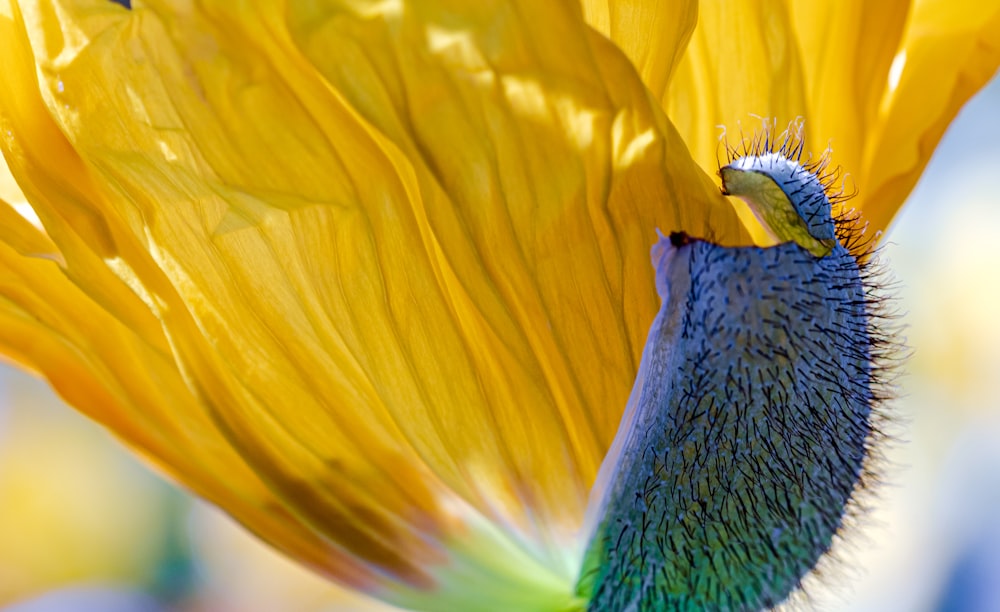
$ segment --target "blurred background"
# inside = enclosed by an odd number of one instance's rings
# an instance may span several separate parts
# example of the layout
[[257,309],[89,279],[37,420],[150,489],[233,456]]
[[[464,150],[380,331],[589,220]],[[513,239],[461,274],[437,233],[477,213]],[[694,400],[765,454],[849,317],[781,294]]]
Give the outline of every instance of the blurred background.
[[[899,283],[908,344],[915,350],[894,409],[900,416],[903,442],[892,448],[874,511],[839,551],[840,560],[810,587],[805,607],[826,610],[1000,612],[1000,187],[1000,79],[996,79],[963,110],[945,137],[924,176],[889,232],[885,254]],[[299,612],[365,609],[363,599],[341,592],[273,553],[220,514],[161,480],[127,453],[109,434],[63,405],[42,381],[0,364],[0,608],[9,612],[215,612]]]

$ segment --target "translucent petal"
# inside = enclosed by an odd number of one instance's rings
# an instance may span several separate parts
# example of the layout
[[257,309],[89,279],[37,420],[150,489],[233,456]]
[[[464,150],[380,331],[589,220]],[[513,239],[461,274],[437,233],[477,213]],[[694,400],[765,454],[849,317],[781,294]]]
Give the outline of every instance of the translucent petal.
[[[212,7],[152,2],[128,12],[111,2],[25,3],[0,22],[0,113],[12,135],[3,145],[12,170],[65,260],[67,277],[158,354],[177,361],[148,368],[176,368],[194,401],[168,404],[176,411],[202,412],[285,509],[344,553],[380,567],[413,587],[432,584],[422,569],[445,561],[435,543],[461,537],[450,491],[516,535],[550,566],[559,565],[582,514],[591,481],[617,424],[657,302],[646,254],[658,227],[714,235],[719,241],[746,242],[741,226],[711,180],[702,173],[623,53],[585,25],[579,7],[566,3],[418,3],[374,2]],[[232,478],[185,464],[181,478]],[[137,401],[109,425],[127,430]]]
[[[837,161],[859,181],[862,177],[865,145],[878,127],[880,102],[887,83],[887,76],[899,45],[910,9],[910,0],[891,0],[882,2],[846,1],[831,0],[815,2],[788,2],[802,54],[806,91],[811,111],[806,129],[810,137],[809,148],[818,154],[829,145],[833,149]],[[869,185],[859,182],[862,199],[868,194]]]
[[[410,359],[419,375],[412,383],[398,379],[393,363],[370,363],[402,391],[411,383],[419,390],[386,402],[401,424],[428,434],[411,440],[449,484],[458,489],[480,488],[501,472],[508,481],[487,487],[503,493],[512,508],[530,507],[543,524],[575,524],[583,497],[613,431],[633,373],[638,342],[650,318],[647,270],[642,270],[641,249],[656,236],[643,228],[689,223],[706,228],[704,214],[717,213],[719,233],[737,235],[735,221],[704,177],[692,172],[681,144],[635,79],[634,71],[616,50],[588,32],[572,9],[554,4],[543,9],[527,3],[463,9],[463,20],[456,20],[453,9],[424,2],[395,15],[395,5],[379,5],[382,21],[360,10],[328,8],[325,13],[294,12],[290,21],[297,44],[329,81],[377,130],[408,192],[391,215],[413,223],[401,234],[376,217],[373,229],[377,243],[403,245],[400,266],[382,266],[381,275],[390,286],[400,281],[394,271],[405,269],[407,282],[440,289],[443,303],[431,303],[418,319],[435,327],[441,355],[460,355],[473,371],[436,359]],[[449,380],[448,389],[433,388],[434,380]],[[680,200],[684,189],[691,189],[690,202]],[[663,151],[676,152],[666,166]]]
[[865,188],[869,195],[862,201],[867,218],[878,228],[886,227],[918,180],[945,130],[965,103],[996,73],[1000,62],[1000,5],[977,3],[922,0],[915,3],[894,64],[897,72],[888,71],[878,111],[878,122],[866,140],[862,169]]
[[[342,521],[342,529],[324,529],[288,512],[299,513],[299,508],[274,497],[286,492],[268,482],[268,475],[247,468],[231,441],[218,432],[212,413],[203,407],[204,398],[192,394],[190,381],[182,380],[166,336],[152,309],[168,309],[180,303],[163,279],[151,274],[139,280],[129,262],[156,270],[112,209],[98,210],[113,194],[98,192],[91,173],[46,112],[34,80],[24,31],[14,19],[0,19],[5,48],[3,78],[10,79],[2,105],[7,138],[4,154],[68,262],[67,274],[78,286],[71,283],[49,262],[11,255],[7,268],[16,274],[9,283],[3,330],[5,352],[45,375],[72,404],[107,425],[200,494],[221,505],[252,530],[305,563],[354,586],[370,585],[377,577],[343,550],[363,545],[349,538],[365,539],[357,532],[382,527],[379,533],[367,532],[369,541],[392,541],[392,531],[376,523],[377,513],[366,522],[343,520],[343,513],[328,512],[327,521]],[[410,550],[417,535],[411,522],[401,528],[412,544],[394,540],[395,550],[379,558],[386,546],[369,544],[367,558],[408,579],[419,580],[418,564],[429,556]],[[420,495],[422,479],[416,478],[409,493]],[[369,463],[359,458],[363,475],[372,471]],[[333,472],[338,477],[359,476],[345,470]],[[404,467],[398,472],[401,479],[413,472]],[[100,310],[107,304],[115,317]]]
[[[251,530],[317,570],[360,586],[372,581],[370,573],[349,558],[330,549],[329,545],[282,509],[279,503],[231,448],[202,411],[184,409],[196,404],[172,363],[96,305],[61,273],[52,261],[19,255],[5,244],[0,244],[0,339],[6,355],[47,378],[55,390],[80,411],[109,427],[121,438],[163,470],[213,502],[224,506]],[[0,203],[0,210],[10,210],[5,203]],[[222,480],[212,474],[227,474]]]
[[760,118],[790,121],[800,117],[810,124],[802,65],[796,36],[786,4],[779,0],[754,0],[740,3],[705,2],[700,6],[698,24],[663,101],[665,108],[691,150],[693,156],[706,171],[715,172],[725,157],[717,139],[723,129],[730,129],[729,140],[738,142],[740,129],[749,137],[760,127]]
[[694,1],[663,2],[656,0],[632,0],[624,2],[616,0],[583,0],[582,5],[586,21],[622,49],[636,68],[650,92],[659,100],[665,95],[673,73],[681,59],[697,21],[698,3]]
[[850,176],[845,189],[859,188],[859,196],[849,204],[864,210],[874,229],[885,228],[919,177],[944,130],[967,99],[995,73],[1000,62],[1000,44],[995,34],[1000,26],[1000,9],[950,3],[937,0],[873,2],[850,1],[788,2],[762,0],[737,4],[702,3],[697,27],[663,102],[695,157],[706,170],[715,169],[720,148],[705,126],[726,125],[730,142],[741,140],[734,130],[749,136],[761,126],[750,114],[783,122],[804,118],[807,149],[817,156],[830,146],[837,162]]

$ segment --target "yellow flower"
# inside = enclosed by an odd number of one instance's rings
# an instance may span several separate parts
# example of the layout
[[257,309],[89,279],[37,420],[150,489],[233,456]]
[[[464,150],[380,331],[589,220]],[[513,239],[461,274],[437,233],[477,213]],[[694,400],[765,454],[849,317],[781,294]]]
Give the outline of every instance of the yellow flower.
[[1000,11],[949,3],[741,3],[701,6],[679,2],[411,2],[399,0],[283,3],[135,2],[131,10],[109,0],[0,1],[0,149],[41,230],[28,222],[8,187],[0,214],[0,345],[10,358],[46,377],[70,404],[105,425],[173,478],[222,508],[271,545],[338,582],[404,606],[427,609],[556,609],[569,606],[580,555],[579,529],[598,467],[616,431],[658,301],[648,254],[658,229],[680,229],[731,244],[749,242],[748,232],[713,181],[719,125],[762,117],[805,118],[812,150],[825,150],[828,140],[862,189],[859,205],[877,227],[884,227],[915,182],[950,118],[1000,64]]

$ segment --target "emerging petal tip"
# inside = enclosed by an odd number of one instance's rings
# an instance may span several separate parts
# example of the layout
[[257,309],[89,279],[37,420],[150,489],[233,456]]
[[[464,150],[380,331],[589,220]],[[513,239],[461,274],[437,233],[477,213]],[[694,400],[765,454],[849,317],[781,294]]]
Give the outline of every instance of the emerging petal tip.
[[770,127],[766,122],[763,133],[753,138],[749,147],[744,143],[742,152],[726,146],[731,161],[719,169],[724,194],[738,197],[744,201],[770,235],[779,242],[793,241],[817,257],[828,256],[836,242],[831,202],[828,192],[832,178],[840,176],[838,172],[823,174],[829,163],[828,153],[815,162],[802,162],[803,137],[801,123],[793,123],[791,127],[776,139],[772,139]]

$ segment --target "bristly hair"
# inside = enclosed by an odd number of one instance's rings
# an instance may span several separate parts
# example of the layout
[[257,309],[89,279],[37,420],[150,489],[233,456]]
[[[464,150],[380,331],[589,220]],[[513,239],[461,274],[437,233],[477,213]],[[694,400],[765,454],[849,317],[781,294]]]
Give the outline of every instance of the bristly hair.
[[844,597],[850,591],[839,586],[850,583],[851,574],[855,574],[846,557],[867,540],[864,532],[872,526],[871,514],[878,501],[880,487],[887,482],[890,474],[901,469],[887,458],[888,451],[900,443],[903,423],[891,404],[900,397],[898,383],[903,373],[903,366],[911,354],[903,336],[905,330],[898,302],[898,284],[882,255],[881,232],[871,232],[860,211],[853,209],[842,209],[834,218],[837,240],[855,259],[863,287],[867,320],[867,348],[871,365],[869,434],[865,442],[865,457],[860,478],[847,506],[831,547],[785,602],[774,608],[783,611],[816,609],[818,603],[814,591],[823,592],[825,601]]
[[[632,396],[615,441],[617,452],[606,457],[601,469],[607,479],[575,589],[591,610],[729,609],[792,608],[812,600],[807,590],[847,565],[838,561],[845,544],[870,513],[873,486],[882,480],[886,464],[883,453],[894,423],[886,403],[895,396],[895,379],[905,352],[901,345],[888,274],[877,253],[877,236],[868,233],[859,211],[844,211],[843,174],[832,167],[829,149],[815,161],[804,155],[803,125],[800,120],[778,135],[770,124],[735,148],[725,143],[727,157],[740,162],[735,169],[769,174],[805,222],[801,203],[817,215],[807,229],[825,234],[831,249],[816,253],[795,240],[771,247],[731,247],[692,237],[678,227],[652,251],[662,305],[649,333]],[[839,205],[832,215],[830,198]]]
[[775,609],[788,610],[813,607],[812,588],[831,587],[831,578],[843,574],[849,567],[844,561],[845,551],[855,547],[854,542],[864,538],[862,530],[868,523],[872,508],[877,500],[877,490],[889,470],[895,470],[886,457],[886,451],[897,443],[902,425],[889,404],[898,397],[898,382],[903,365],[910,355],[902,335],[905,330],[896,298],[898,285],[882,256],[881,232],[872,232],[861,211],[844,204],[859,193],[857,188],[839,165],[833,165],[833,151],[830,145],[816,159],[805,149],[805,122],[799,117],[779,133],[776,119],[759,118],[762,126],[747,137],[739,126],[739,141],[732,145],[724,127],[719,139],[721,158],[717,155],[719,169],[743,157],[756,157],[775,153],[798,164],[817,179],[831,204],[837,240],[852,256],[860,273],[867,316],[867,347],[859,347],[870,355],[871,370],[870,409],[870,432],[865,444],[865,457],[861,477],[847,507],[831,548],[793,594]]
[[832,207],[835,219],[841,216],[845,208],[844,204],[859,193],[856,186],[841,166],[832,164],[833,151],[830,145],[815,159],[806,148],[805,121],[800,117],[788,123],[787,127],[779,132],[777,126],[777,120],[757,117],[760,121],[760,126],[748,137],[743,131],[742,125],[738,125],[739,140],[734,144],[730,143],[728,130],[724,126],[720,126],[719,147],[717,151],[717,162],[718,170],[740,158],[747,157],[757,157],[777,153],[786,159],[797,163],[807,172],[816,177]]

